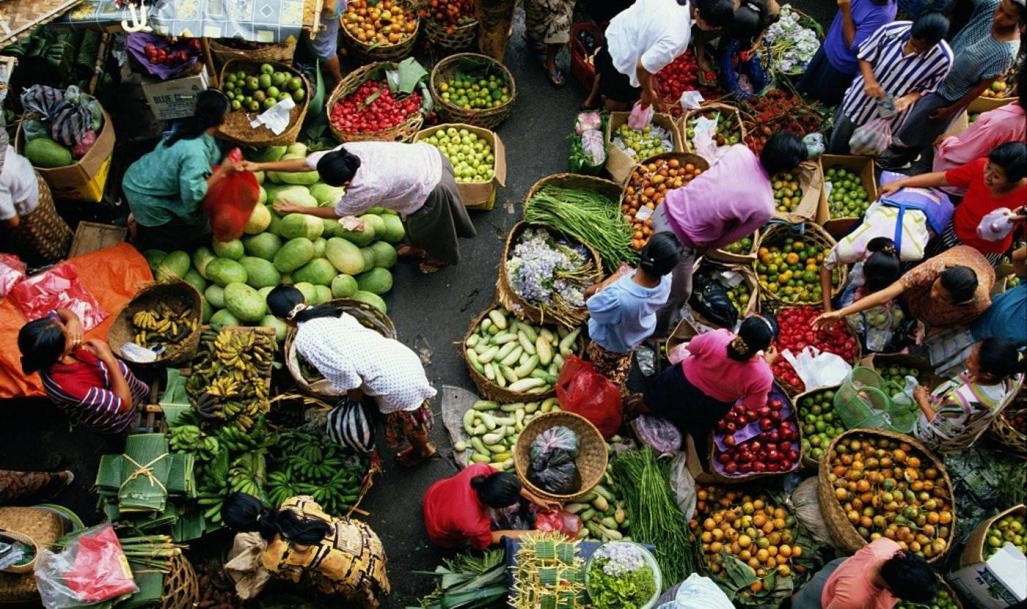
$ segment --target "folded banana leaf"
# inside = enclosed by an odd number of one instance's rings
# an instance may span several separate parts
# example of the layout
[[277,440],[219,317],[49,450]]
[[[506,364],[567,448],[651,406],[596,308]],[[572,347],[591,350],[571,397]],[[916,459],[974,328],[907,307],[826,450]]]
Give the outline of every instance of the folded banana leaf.
[[[166,486],[169,495],[193,498],[196,496],[195,474],[195,458],[193,454],[173,453],[166,457],[170,464],[166,479],[161,482]],[[121,455],[108,454],[101,457],[95,485],[98,494],[102,496],[117,496],[124,480],[134,472],[136,468]]]
[[124,456],[125,462],[122,468],[123,479],[118,493],[119,509],[122,513],[145,512],[163,512],[167,504],[168,492],[167,485],[171,462],[167,439],[163,434],[151,433],[130,435],[126,441]]
[[175,497],[180,496],[192,498],[196,497],[196,488],[194,471],[195,463],[195,458],[193,454],[179,453],[171,453],[170,458],[171,466],[169,470],[166,486],[170,495]]
[[143,571],[135,565],[131,565],[133,572],[133,578],[139,590],[127,599],[116,604],[118,609],[136,609],[156,605],[161,602],[164,583],[164,574],[151,571]]

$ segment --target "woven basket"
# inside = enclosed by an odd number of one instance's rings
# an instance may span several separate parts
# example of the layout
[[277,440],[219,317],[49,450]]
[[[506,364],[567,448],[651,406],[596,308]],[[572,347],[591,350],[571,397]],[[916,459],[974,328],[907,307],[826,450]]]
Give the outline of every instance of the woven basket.
[[[294,327],[290,327],[285,340],[283,351],[286,365],[299,390],[307,394],[330,400],[336,399],[345,394],[334,389],[329,381],[323,378],[315,381],[309,381],[303,376],[299,360],[299,355],[294,346],[296,331]],[[397,335],[395,327],[391,319],[375,307],[363,302],[349,299],[335,299],[325,304],[341,307],[344,312],[352,316],[365,327],[369,328],[390,339],[396,339]]]
[[620,199],[622,203],[627,200],[627,191],[631,184],[631,179],[640,166],[645,165],[663,159],[677,159],[683,164],[691,163],[704,171],[708,170],[710,166],[708,161],[704,158],[696,154],[688,152],[666,152],[648,158],[642,161],[633,169],[631,174],[621,187]]
[[984,545],[987,539],[987,533],[994,523],[1007,516],[1016,514],[1027,515],[1027,508],[1023,503],[1002,511],[980,523],[968,537],[963,550],[959,558],[959,568],[967,567],[984,562]]
[[290,65],[272,61],[257,61],[250,59],[233,59],[224,64],[220,73],[220,82],[224,82],[228,72],[241,71],[252,74],[259,72],[260,66],[265,63],[272,65],[276,71],[282,71],[302,79],[304,90],[306,94],[302,102],[296,104],[290,112],[290,121],[288,127],[280,134],[276,134],[263,125],[253,128],[250,123],[257,114],[243,111],[232,111],[227,115],[225,123],[218,127],[217,135],[233,142],[257,148],[295,144],[299,135],[308,109],[310,97],[314,92],[304,74]]
[[937,561],[951,549],[956,528],[955,516],[956,508],[952,483],[942,460],[917,440],[906,435],[882,430],[857,429],[844,432],[832,441],[820,462],[818,476],[818,492],[823,516],[826,524],[836,545],[848,553],[856,552],[868,543],[848,520],[842,506],[835,497],[834,488],[829,478],[831,455],[839,441],[872,436],[880,438],[887,438],[909,444],[939,471],[943,482],[949,494],[948,501],[954,518],[949,525],[949,532],[945,551],[925,560],[930,563]]
[[428,42],[436,49],[447,51],[462,51],[472,46],[477,39],[478,31],[478,22],[474,20],[467,24],[450,29],[439,25],[434,20],[422,17],[423,28]]
[[[1027,459],[1027,435],[1016,429],[1010,422],[1010,417],[1016,413],[1027,409],[1027,389],[1021,387],[1019,394],[1009,406],[993,419],[988,431],[998,442],[1003,448],[1021,459]],[[1026,382],[1023,387],[1027,387]]]
[[374,62],[400,60],[412,55],[413,51],[421,25],[421,21],[409,2],[402,0],[394,0],[394,4],[402,6],[416,24],[413,32],[408,34],[397,43],[363,42],[357,39],[347,28],[345,24],[346,12],[340,16],[340,33],[344,46],[354,52],[358,57],[367,62]]
[[742,120],[741,114],[735,106],[723,103],[712,102],[703,104],[701,108],[685,111],[680,118],[675,121],[681,140],[686,151],[691,151],[692,143],[687,137],[687,122],[690,118],[708,111],[717,111],[730,114],[734,116],[737,127],[740,133],[740,144],[745,144],[745,139],[747,132]]
[[[822,387],[809,391],[805,391],[794,396],[792,400],[799,423],[798,423],[800,439],[800,445],[805,436],[802,427],[801,413],[799,411],[801,400],[809,396],[826,391],[835,391],[839,386],[832,386]],[[807,470],[817,469],[820,461],[815,459],[804,450],[802,450],[800,458],[802,469]],[[824,447],[826,453],[827,446]]]
[[760,230],[756,230],[752,235],[752,247],[745,253],[740,254],[721,249],[709,250],[704,257],[721,262],[740,264],[753,264],[756,259],[757,246],[760,236]]
[[[518,475],[527,489],[533,494],[541,498],[563,503],[575,501],[589,493],[602,479],[608,464],[607,448],[603,437],[593,424],[583,417],[572,413],[560,412],[552,412],[535,417],[528,423],[518,437],[514,451],[514,464]],[[567,495],[559,495],[547,492],[534,485],[528,478],[531,461],[530,452],[532,443],[541,432],[556,426],[565,426],[578,435],[579,443],[579,451],[576,462],[581,479],[581,487],[578,492]]]
[[115,355],[130,362],[134,360],[125,357],[123,346],[134,341],[135,330],[131,320],[136,312],[153,308],[160,302],[175,308],[188,308],[190,321],[195,320],[195,326],[190,334],[174,345],[168,345],[163,353],[154,362],[138,363],[139,366],[164,366],[181,364],[191,359],[195,354],[200,340],[201,328],[199,323],[202,311],[202,299],[194,287],[184,281],[175,280],[165,283],[154,283],[142,289],[119,312],[108,332],[108,340]]
[[546,186],[550,185],[561,188],[593,191],[608,198],[615,203],[619,200],[622,190],[620,185],[610,180],[596,177],[572,173],[558,173],[541,178],[533,184],[527,193],[524,200],[524,207],[527,207],[529,201]]
[[[364,141],[388,141],[411,142],[421,127],[425,118],[421,112],[414,112],[405,121],[391,128],[375,132],[348,133],[338,130],[329,119],[329,127],[333,135],[339,142]],[[363,83],[369,80],[384,80],[384,71],[398,68],[397,64],[389,62],[380,62],[366,65],[352,71],[339,83],[327,100],[325,109],[326,115],[330,118],[332,109],[338,102],[353,94]]]
[[[12,531],[30,537],[41,547],[49,547],[66,533],[63,521],[56,513],[43,509],[28,507],[2,507],[0,511],[0,529]],[[0,573],[0,604],[22,604],[27,603],[40,604],[35,577],[32,573],[19,574],[9,573]]]
[[177,554],[170,559],[170,570],[164,577],[164,586],[159,609],[190,609],[199,601],[200,593],[196,575],[190,562],[181,554]]
[[36,170],[35,175],[38,188],[38,205],[35,210],[22,217],[17,229],[4,231],[11,240],[11,250],[30,265],[40,265],[57,261],[67,256],[74,236],[68,224],[59,214],[55,206],[52,192],[42,175]]
[[[437,63],[431,73],[429,83],[431,93],[439,113],[448,122],[461,122],[493,130],[510,117],[517,95],[516,84],[512,73],[502,64],[487,56],[474,53],[459,53],[450,56]],[[498,73],[508,85],[510,92],[508,101],[500,106],[486,109],[463,109],[443,99],[438,86],[450,80],[464,65],[484,74]]]
[[[467,370],[479,393],[484,399],[496,401],[502,403],[527,402],[539,401],[555,395],[555,387],[546,392],[532,393],[511,391],[491,381],[483,374],[479,372],[467,361],[465,349],[466,340],[474,333],[478,326],[493,309],[501,307],[495,304],[488,307],[473,320],[460,345],[460,356],[465,362]],[[579,335],[575,352],[579,355],[584,354],[585,344],[585,338]]]
[[[811,222],[796,225],[773,222],[763,229],[756,244],[757,251],[761,248],[773,244],[785,237],[798,234],[806,243],[811,243],[820,251],[826,251],[832,249],[837,242],[821,227]],[[770,290],[766,283],[760,280],[761,299],[765,301],[794,305],[820,304],[821,300],[800,300],[790,297],[786,298]],[[832,296],[836,296],[845,284],[847,276],[847,267],[840,265],[837,270],[838,276],[832,287]],[[795,227],[801,227],[802,233],[796,233]]]
[[[552,319],[546,319],[545,313],[542,309],[523,300],[514,290],[511,286],[506,264],[517,238],[529,227],[550,229],[546,227],[530,225],[525,222],[519,222],[511,230],[506,239],[498,267],[496,285],[497,299],[502,306],[513,313],[519,319],[537,324],[553,323]],[[603,272],[602,260],[597,252],[590,246],[586,244],[582,244],[587,250],[593,262],[593,284],[602,280]],[[588,319],[588,309],[583,306],[565,314],[570,327],[575,327],[580,325]],[[572,238],[564,237],[572,243],[581,243]]]
[[239,41],[233,41],[248,48],[237,48],[212,38],[208,42],[212,58],[221,66],[233,60],[244,60],[264,62],[277,62],[291,65],[296,48],[295,38],[288,42],[276,43],[254,43]]
[[[706,461],[709,465],[708,470],[703,470],[715,484],[740,484],[763,478],[785,476],[797,471],[802,466],[801,451],[801,436],[796,442],[799,446],[800,458],[792,468],[786,471],[776,472],[755,472],[730,476],[720,473],[716,468],[717,447],[715,443],[715,431],[710,431],[708,435]],[[798,420],[794,404],[781,385],[775,382],[771,392],[772,397],[784,399],[793,413],[791,419],[798,426]]]

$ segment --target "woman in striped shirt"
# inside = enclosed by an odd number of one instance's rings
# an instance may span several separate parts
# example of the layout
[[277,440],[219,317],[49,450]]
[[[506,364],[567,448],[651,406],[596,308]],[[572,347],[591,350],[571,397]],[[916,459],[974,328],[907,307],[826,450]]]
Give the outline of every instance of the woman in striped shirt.
[[948,73],[953,61],[952,51],[943,38],[949,27],[949,21],[939,13],[928,13],[918,18],[916,22],[900,21],[884,25],[859,46],[858,55],[860,74],[850,85],[837,112],[829,147],[832,153],[849,154],[849,141],[857,128],[878,117],[889,118],[881,109],[881,105],[889,101],[894,104],[894,113],[890,115],[890,123],[893,130],[901,125],[909,108],[922,96],[935,90]]
[[66,309],[59,309],[45,317],[25,324],[19,332],[18,341],[24,374],[39,373],[46,393],[53,403],[77,424],[102,433],[118,433],[127,429],[134,420],[136,408],[148,395],[148,387],[134,375],[123,362],[116,358],[105,341],[94,339],[82,340],[83,330],[80,320],[73,312]]
[[1027,362],[1018,351],[1015,343],[1001,338],[986,338],[975,346],[965,362],[966,369],[957,377],[944,382],[932,391],[918,385],[914,391],[914,398],[920,408],[921,413],[915,427],[915,436],[940,452],[957,453],[972,445],[1013,397],[1022,382],[1022,374],[1027,372]]

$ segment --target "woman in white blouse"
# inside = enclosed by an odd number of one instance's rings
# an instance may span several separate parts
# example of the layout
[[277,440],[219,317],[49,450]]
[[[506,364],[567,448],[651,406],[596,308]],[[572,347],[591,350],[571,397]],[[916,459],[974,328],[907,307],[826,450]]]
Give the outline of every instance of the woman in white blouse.
[[359,401],[366,395],[374,397],[381,413],[386,416],[386,441],[395,449],[403,438],[410,446],[398,454],[397,459],[402,465],[414,465],[435,454],[436,448],[428,439],[432,418],[428,400],[436,394],[417,355],[399,341],[387,338],[361,325],[355,318],[332,306],[308,307],[299,289],[283,285],[275,288],[267,296],[267,304],[271,313],[296,328],[294,343],[299,354],[325,377],[336,390],[347,393],[351,401]]

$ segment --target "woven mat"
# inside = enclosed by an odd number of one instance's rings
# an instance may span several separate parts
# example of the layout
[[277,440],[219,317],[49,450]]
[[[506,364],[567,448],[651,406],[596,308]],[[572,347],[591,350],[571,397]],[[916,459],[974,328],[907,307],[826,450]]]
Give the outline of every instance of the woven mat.
[[28,35],[36,27],[50,22],[57,18],[80,2],[82,0],[8,0],[0,3],[0,48],[5,47]]

